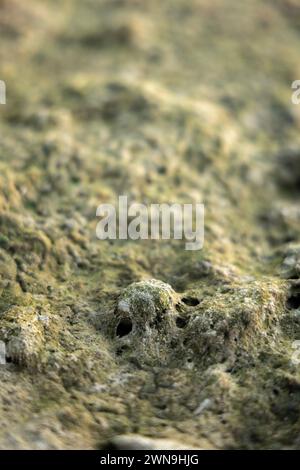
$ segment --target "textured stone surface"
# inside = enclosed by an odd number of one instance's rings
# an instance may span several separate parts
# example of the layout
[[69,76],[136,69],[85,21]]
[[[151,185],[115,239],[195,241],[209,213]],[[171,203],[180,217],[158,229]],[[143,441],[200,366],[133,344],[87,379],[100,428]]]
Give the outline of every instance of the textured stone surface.
[[[19,449],[93,448],[146,446],[153,448],[166,445],[205,449],[242,448],[300,448],[300,368],[292,359],[295,352],[294,341],[300,341],[300,291],[299,268],[300,221],[299,202],[300,107],[291,104],[291,82],[299,78],[299,40],[300,8],[295,0],[237,2],[233,0],[73,0],[27,0],[0,0],[0,78],[7,84],[7,104],[0,106],[0,351],[0,447]],[[204,203],[206,208],[204,250],[192,252],[184,250],[184,240],[104,241],[96,240],[96,207],[101,203],[117,204],[118,195],[127,195],[130,203]]]

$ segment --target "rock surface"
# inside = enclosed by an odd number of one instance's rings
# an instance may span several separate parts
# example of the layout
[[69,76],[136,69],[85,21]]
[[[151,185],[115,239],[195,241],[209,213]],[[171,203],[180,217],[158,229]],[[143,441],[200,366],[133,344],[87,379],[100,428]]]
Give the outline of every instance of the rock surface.
[[[60,0],[26,0],[0,0],[0,77],[7,85],[7,104],[0,107],[0,447],[18,449],[104,448],[111,443],[121,448],[169,446],[202,449],[295,449],[300,447],[300,366],[294,359],[300,337],[300,296],[299,261],[300,223],[299,200],[300,106],[291,104],[291,82],[299,78],[299,40],[300,8],[295,0],[239,2],[235,0]],[[96,207],[102,203],[116,204],[119,195],[127,195],[130,203],[204,203],[206,208],[204,250],[185,251],[185,240],[96,240]]]

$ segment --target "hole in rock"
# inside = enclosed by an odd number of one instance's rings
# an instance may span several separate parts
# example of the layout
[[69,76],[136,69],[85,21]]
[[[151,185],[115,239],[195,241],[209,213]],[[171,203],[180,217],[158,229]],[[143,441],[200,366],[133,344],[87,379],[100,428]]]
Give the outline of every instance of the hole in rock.
[[132,322],[130,318],[124,318],[122,319],[121,319],[117,327],[116,331],[116,335],[119,337],[123,337],[127,335],[132,331],[132,326],[133,328]]
[[122,346],[116,350],[116,355],[118,356],[122,356],[123,354],[124,353],[129,350],[128,346],[126,345],[124,345]]
[[295,293],[291,295],[290,295],[287,301],[287,305],[288,309],[296,309],[300,308],[300,293]]
[[188,319],[180,316],[179,315],[176,319],[176,326],[179,328],[185,328],[188,322]]
[[187,296],[189,297],[184,297],[182,298],[182,302],[189,306],[195,306],[199,305],[200,301],[196,298],[195,297],[191,297]]

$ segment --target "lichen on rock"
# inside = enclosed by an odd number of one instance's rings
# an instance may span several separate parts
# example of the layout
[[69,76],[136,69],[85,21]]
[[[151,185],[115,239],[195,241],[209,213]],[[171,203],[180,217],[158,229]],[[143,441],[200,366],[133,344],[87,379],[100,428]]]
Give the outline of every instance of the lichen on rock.
[[112,328],[114,335],[118,338],[117,347],[119,351],[130,350],[134,353],[136,360],[150,364],[154,361],[159,364],[164,362],[172,341],[174,342],[178,333],[176,325],[176,319],[178,315],[176,308],[180,301],[179,295],[173,290],[171,286],[161,281],[155,279],[151,279],[146,281],[135,282],[124,289],[118,300],[114,315],[112,320]]
[[[120,0],[116,1],[80,0],[54,2],[50,0],[0,0],[1,78],[6,83],[7,103],[0,106],[0,251],[0,448],[19,449],[56,449],[126,447],[184,446],[193,449],[295,449],[300,447],[300,368],[293,359],[300,336],[299,106],[291,105],[291,80],[299,78],[299,6],[292,0],[238,2],[234,0],[166,0],[162,1]],[[140,203],[205,203],[205,239],[203,251],[186,252],[183,240],[96,240],[96,209],[101,202],[115,204],[120,194]]]

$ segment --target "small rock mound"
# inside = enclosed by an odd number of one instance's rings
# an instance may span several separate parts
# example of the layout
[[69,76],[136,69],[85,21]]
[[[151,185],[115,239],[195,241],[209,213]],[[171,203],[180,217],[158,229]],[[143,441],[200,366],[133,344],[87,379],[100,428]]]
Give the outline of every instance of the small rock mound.
[[178,336],[179,327],[177,326],[178,314],[176,307],[180,302],[180,298],[170,285],[158,280],[152,279],[151,280],[136,282],[127,287],[119,297],[114,316],[112,328],[113,334],[118,339],[118,349],[119,353],[127,350],[134,351],[135,356],[142,362],[150,362],[154,359],[162,362],[168,353],[170,342]]
[[114,450],[188,450],[197,449],[197,448],[176,440],[160,438],[160,439],[151,438],[136,434],[129,434],[123,435],[116,436],[109,441],[108,447]]

